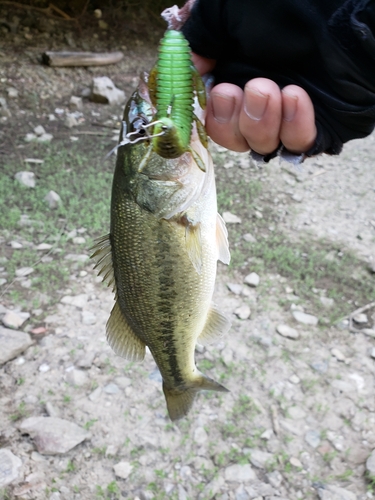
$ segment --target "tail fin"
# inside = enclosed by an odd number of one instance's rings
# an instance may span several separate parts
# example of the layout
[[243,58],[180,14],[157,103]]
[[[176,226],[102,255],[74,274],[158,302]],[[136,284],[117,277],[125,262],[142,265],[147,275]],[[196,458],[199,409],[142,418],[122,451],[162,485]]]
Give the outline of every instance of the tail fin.
[[196,393],[202,390],[211,390],[221,392],[230,392],[226,388],[212,379],[200,374],[190,387],[182,389],[175,388],[169,389],[163,381],[163,390],[167,405],[168,412],[171,419],[173,421],[177,420],[187,415],[193,404]]

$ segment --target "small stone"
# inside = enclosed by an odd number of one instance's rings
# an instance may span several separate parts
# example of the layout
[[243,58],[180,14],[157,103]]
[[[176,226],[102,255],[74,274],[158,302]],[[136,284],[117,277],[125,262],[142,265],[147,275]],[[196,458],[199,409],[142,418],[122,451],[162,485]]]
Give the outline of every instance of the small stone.
[[33,133],[27,133],[25,137],[24,136],[24,141],[27,142],[31,142],[37,139],[37,136]]
[[4,448],[0,448],[0,487],[3,488],[11,483],[19,477],[19,470],[22,466],[22,460],[13,454],[10,449]]
[[49,250],[53,247],[52,246],[51,244],[44,243],[40,243],[42,244],[37,245],[36,249],[39,250]]
[[46,201],[50,209],[57,209],[61,202],[61,198],[60,197],[55,191],[52,190],[48,192],[48,194],[44,197],[44,201]]
[[261,434],[260,438],[264,440],[270,440],[273,436],[274,434],[273,429],[270,428],[266,430]]
[[300,194],[296,193],[291,196],[292,200],[297,202],[300,203],[302,202],[303,198],[304,197]]
[[9,98],[17,98],[18,96],[18,90],[13,87],[9,87],[8,89],[7,87],[7,93]]
[[51,402],[47,402],[46,405],[46,411],[49,417],[58,418],[60,417],[60,412]]
[[251,313],[250,307],[248,305],[244,304],[234,310],[235,315],[239,318],[239,319],[244,320],[248,319],[250,317]]
[[366,314],[365,313],[361,313],[354,316],[353,317],[353,321],[358,324],[364,324],[368,323],[368,318]]
[[318,318],[312,315],[296,310],[292,310],[292,314],[295,320],[300,323],[307,325],[311,325],[316,326],[318,323]]
[[15,174],[15,179],[21,184],[27,187],[34,188],[36,183],[35,180],[35,175],[33,172],[27,171],[20,171]]
[[83,324],[88,325],[92,325],[96,323],[97,319],[96,315],[89,311],[82,311],[81,318]]
[[88,376],[85,371],[76,369],[74,369],[67,372],[66,379],[68,383],[74,386],[81,386],[85,385],[88,381]]
[[101,19],[98,22],[98,24],[99,28],[103,30],[107,30],[109,27],[108,23]]
[[197,427],[194,432],[194,440],[197,445],[203,445],[207,442],[208,438],[208,437],[207,433],[203,427]]
[[71,96],[69,103],[71,109],[77,110],[80,111],[83,109],[83,102],[81,97],[75,96]]
[[108,394],[115,394],[119,393],[120,389],[119,389],[118,385],[117,385],[113,383],[110,383],[104,387],[104,392],[106,392]]
[[20,268],[15,271],[15,275],[18,277],[25,277],[33,273],[34,272],[34,268],[30,267],[22,267],[24,268]]
[[263,217],[263,215],[261,211],[257,210],[255,210],[254,213],[255,218],[260,219],[264,218]]
[[[223,477],[219,476],[212,480],[207,484],[206,485],[201,493],[198,498],[200,500],[212,500],[217,494],[223,486],[224,485],[224,481]],[[181,499],[179,494],[179,500],[188,500],[190,496],[186,495],[186,497]]]
[[230,212],[224,212],[222,216],[224,221],[229,224],[237,224],[242,222],[241,218]]
[[49,133],[44,133],[44,134],[40,136],[37,138],[37,142],[41,143],[45,143],[49,142],[53,139],[53,135]]
[[313,430],[310,430],[306,432],[305,436],[305,440],[311,447],[316,448],[319,446],[320,442],[320,435],[317,431]]
[[366,469],[371,478],[375,479],[375,449],[374,449],[366,461]]
[[370,353],[369,353],[371,357],[375,359],[375,347],[372,347]]
[[258,286],[260,282],[260,278],[258,274],[254,272],[251,273],[245,277],[244,282],[246,284],[249,286],[253,287],[257,287]]
[[242,236],[242,237],[244,241],[252,243],[256,243],[256,241],[257,241],[255,237],[249,233],[247,233]]
[[280,472],[276,470],[267,474],[267,478],[270,484],[275,488],[279,488],[282,482],[283,478]]
[[97,401],[101,394],[102,390],[100,387],[97,387],[88,397],[90,401],[94,402]]
[[67,128],[72,128],[79,125],[79,123],[74,114],[67,114],[65,119],[64,124]]
[[312,362],[310,366],[317,372],[321,374],[322,374],[326,373],[328,369],[328,365],[327,361],[323,360],[318,360],[313,362]]
[[20,426],[21,433],[29,434],[34,440],[38,452],[44,455],[54,455],[67,453],[70,450],[89,437],[89,433],[74,423],[59,418],[45,417],[32,417],[23,421]]
[[253,466],[262,469],[266,468],[268,464],[272,462],[274,458],[273,454],[259,450],[255,449],[249,449],[251,450],[246,450],[250,455],[250,461]]
[[85,238],[81,236],[77,236],[72,239],[73,244],[83,244],[87,241],[86,240]]
[[22,326],[24,322],[30,318],[30,314],[28,313],[24,313],[12,311],[9,311],[5,313],[5,314],[2,318],[2,323],[3,323],[5,327],[14,329],[16,330]]
[[74,296],[70,296],[68,295],[63,297],[60,301],[61,303],[71,305],[77,307],[78,309],[82,309],[86,306],[88,299],[88,295],[86,294],[81,294]]
[[236,295],[240,295],[242,291],[243,286],[239,284],[231,283],[227,283],[227,287],[232,293]]
[[76,364],[77,364],[78,367],[82,368],[86,368],[86,369],[91,367],[94,359],[96,355],[95,352],[91,351],[92,352],[86,352],[83,357],[79,358]]
[[39,370],[41,373],[45,373],[49,371],[50,370],[50,366],[46,363],[44,363],[39,366]]
[[0,286],[1,286],[7,283],[7,280],[4,278],[0,278]]
[[22,332],[13,330],[6,328],[0,326],[0,343],[1,347],[0,352],[0,365],[8,361],[17,357],[29,347],[33,344],[33,342],[29,334]]
[[46,133],[46,132],[43,126],[41,125],[39,125],[34,128],[34,132],[37,136],[41,136]]
[[297,468],[303,468],[303,466],[301,462],[298,458],[292,457],[291,457],[289,461],[291,465]]
[[23,248],[23,245],[20,243],[16,241],[10,241],[10,243],[9,244],[12,249],[19,249]]
[[295,406],[291,406],[293,407],[288,408],[288,413],[289,417],[295,420],[302,419],[303,419],[306,417],[306,413],[302,408]]
[[95,102],[113,105],[121,105],[125,100],[125,93],[121,90],[115,87],[115,86],[111,79],[105,76],[101,77],[97,77],[93,79],[92,91],[91,96],[91,100]]
[[227,467],[224,472],[225,480],[231,482],[239,482],[246,483],[257,479],[255,474],[253,470],[249,464],[239,465],[241,464],[235,464]]
[[317,491],[320,500],[357,500],[357,495],[345,489],[332,485],[324,485],[323,487],[319,487]]
[[133,466],[128,462],[123,461],[125,462],[120,462],[114,465],[113,468],[116,475],[122,479],[127,479],[131,473],[133,469]]
[[281,324],[276,327],[276,330],[281,336],[292,339],[298,339],[299,337],[299,332],[291,327],[288,327],[290,326],[283,324]]
[[[85,254],[68,254],[65,256],[65,260],[67,260],[77,262],[84,262],[88,260],[90,258],[89,255]],[[100,281],[102,281],[101,278]]]
[[336,348],[332,348],[331,351],[332,356],[333,356],[339,361],[345,362],[346,358],[342,352],[338,349]]
[[288,380],[292,383],[294,384],[298,384],[300,383],[300,379],[296,374],[292,374],[294,375],[290,376]]
[[329,308],[333,307],[334,303],[334,299],[322,296],[318,298],[324,307]]

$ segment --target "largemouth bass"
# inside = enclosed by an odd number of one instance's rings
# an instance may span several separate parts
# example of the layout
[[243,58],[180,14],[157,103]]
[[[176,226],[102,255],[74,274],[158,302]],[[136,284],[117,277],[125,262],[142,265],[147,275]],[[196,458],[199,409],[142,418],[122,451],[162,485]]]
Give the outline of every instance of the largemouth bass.
[[212,301],[218,259],[227,264],[230,259],[225,223],[217,213],[216,194],[213,161],[208,151],[201,143],[194,128],[190,145],[205,163],[205,173],[200,169],[188,151],[175,159],[166,159],[152,151],[146,164],[139,171],[139,166],[149,146],[142,127],[152,121],[155,111],[149,97],[146,83],[141,81],[137,91],[132,95],[125,108],[112,190],[110,234],[98,241],[93,257],[100,274],[109,286],[113,285],[116,301],[107,324],[107,340],[117,354],[131,361],[139,361],[144,358],[146,345],[150,350],[163,378],[163,389],[170,418],[176,420],[186,415],[191,407],[196,393],[201,390],[228,391],[222,385],[200,373],[196,367],[194,354],[196,343],[205,344],[226,333],[230,326],[228,319],[222,315]]

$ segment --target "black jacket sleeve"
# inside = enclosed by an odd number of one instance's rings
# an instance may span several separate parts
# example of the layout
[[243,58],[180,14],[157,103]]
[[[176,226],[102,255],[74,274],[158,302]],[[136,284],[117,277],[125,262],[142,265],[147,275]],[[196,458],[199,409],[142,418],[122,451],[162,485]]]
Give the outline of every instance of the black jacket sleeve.
[[281,88],[289,84],[299,85],[306,90],[314,104],[318,134],[314,145],[306,155],[310,156],[323,152],[334,154],[340,153],[343,144],[349,140],[366,136],[373,131],[375,120],[375,0],[197,0],[193,7],[189,18],[182,29],[194,52],[203,56],[216,59],[217,63],[214,72],[215,83],[228,82],[244,87],[247,81],[256,77],[265,77],[274,80]]

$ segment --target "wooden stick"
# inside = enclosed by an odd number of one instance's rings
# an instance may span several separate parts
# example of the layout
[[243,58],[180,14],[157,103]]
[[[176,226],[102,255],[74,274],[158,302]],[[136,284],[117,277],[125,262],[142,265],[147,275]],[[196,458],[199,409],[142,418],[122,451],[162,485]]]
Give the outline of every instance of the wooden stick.
[[118,63],[125,55],[121,52],[102,53],[82,52],[57,52],[50,51],[42,53],[42,62],[47,65],[56,67],[77,66],[100,66]]

